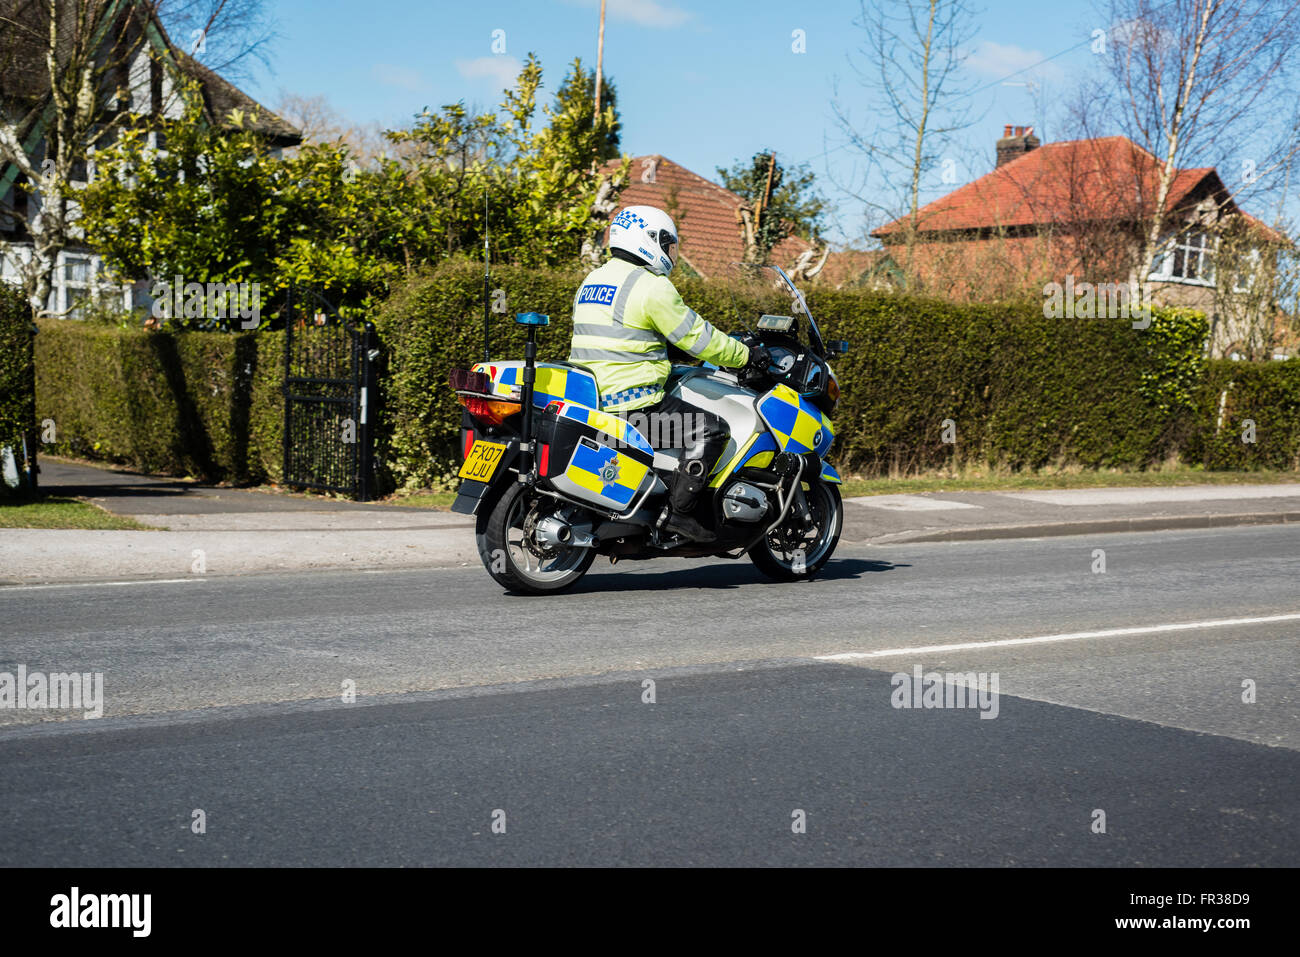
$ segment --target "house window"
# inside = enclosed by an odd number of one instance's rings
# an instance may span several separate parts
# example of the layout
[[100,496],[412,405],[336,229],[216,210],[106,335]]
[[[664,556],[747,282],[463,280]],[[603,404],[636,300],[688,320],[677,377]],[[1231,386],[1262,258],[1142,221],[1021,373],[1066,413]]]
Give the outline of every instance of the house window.
[[64,282],[73,285],[85,285],[89,282],[91,265],[89,257],[83,256],[69,256],[65,258],[64,269]]
[[65,255],[62,270],[63,309],[68,318],[81,319],[85,314],[85,307],[91,301],[91,261],[89,256]]
[[123,287],[110,279],[100,258],[96,255],[64,253],[57,275],[57,281],[51,297],[55,307],[68,318],[85,319],[88,307],[101,302],[115,305],[124,301]]
[[1191,230],[1177,234],[1169,239],[1153,263],[1151,278],[1208,285],[1214,283],[1214,260],[1215,246],[1213,237],[1206,230]]
[[1261,254],[1259,248],[1252,248],[1248,252],[1241,267],[1234,276],[1232,289],[1233,293],[1245,293],[1253,291],[1260,270],[1261,260]]

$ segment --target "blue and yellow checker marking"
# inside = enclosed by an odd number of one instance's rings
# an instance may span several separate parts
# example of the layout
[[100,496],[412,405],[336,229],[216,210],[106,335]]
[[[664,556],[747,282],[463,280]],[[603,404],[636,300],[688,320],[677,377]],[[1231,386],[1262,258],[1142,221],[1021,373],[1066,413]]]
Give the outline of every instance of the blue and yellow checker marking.
[[725,478],[737,472],[743,467],[749,466],[758,467],[767,467],[780,449],[770,432],[764,431],[751,436],[726,465],[720,465],[709,484],[710,488],[720,487]]
[[807,402],[794,390],[783,384],[779,384],[759,400],[757,407],[760,415],[771,430],[781,450],[797,453],[814,452],[823,457],[833,442],[834,430],[830,420],[819,409]]
[[[590,373],[568,367],[539,362],[536,367],[533,396],[533,406],[543,407],[554,400],[571,401],[593,407],[600,404],[595,379]],[[492,377],[494,394],[505,396],[512,396],[518,393],[521,380],[523,363],[519,361],[510,362],[476,363],[472,370],[485,373]]]
[[566,402],[556,410],[559,415],[587,425],[603,432],[620,441],[625,445],[638,450],[647,455],[653,457],[654,451],[651,445],[638,430],[625,420],[613,414],[600,411],[572,402]]
[[835,484],[842,484],[842,480],[837,471],[827,463],[823,463],[820,477],[823,481]]
[[737,471],[744,466],[765,467],[770,464],[775,454],[780,451],[776,441],[770,433],[764,432],[757,436],[751,445],[745,451],[744,460],[736,464],[733,471]]
[[580,487],[619,507],[626,508],[642,484],[649,467],[633,458],[608,447],[594,448],[584,442],[579,442],[564,473],[566,477]]

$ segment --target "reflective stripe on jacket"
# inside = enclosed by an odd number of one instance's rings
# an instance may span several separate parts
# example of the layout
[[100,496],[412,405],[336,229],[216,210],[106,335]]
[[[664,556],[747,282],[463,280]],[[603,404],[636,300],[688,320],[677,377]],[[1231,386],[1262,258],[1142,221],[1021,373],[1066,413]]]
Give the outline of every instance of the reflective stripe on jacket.
[[738,368],[748,363],[748,347],[715,328],[686,305],[669,279],[614,257],[588,275],[574,297],[572,345],[568,360],[588,367],[597,378],[602,410],[627,411],[655,404],[663,399],[663,386],[671,370],[665,341],[695,357],[719,366]]

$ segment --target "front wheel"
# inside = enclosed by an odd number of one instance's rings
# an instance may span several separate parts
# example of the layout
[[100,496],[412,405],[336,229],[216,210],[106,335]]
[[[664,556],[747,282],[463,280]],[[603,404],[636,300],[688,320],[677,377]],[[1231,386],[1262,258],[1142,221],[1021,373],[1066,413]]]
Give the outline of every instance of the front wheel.
[[556,546],[548,548],[540,544],[535,534],[537,523],[548,514],[552,500],[536,497],[522,484],[514,483],[498,500],[476,535],[477,547],[485,568],[496,582],[509,590],[534,594],[558,592],[572,586],[587,572],[595,557],[595,549],[572,546]]
[[784,523],[753,546],[749,553],[752,561],[767,576],[780,581],[794,581],[813,576],[830,558],[838,542],[843,527],[843,506],[837,485],[816,481],[802,486],[809,513],[807,519],[792,512]]

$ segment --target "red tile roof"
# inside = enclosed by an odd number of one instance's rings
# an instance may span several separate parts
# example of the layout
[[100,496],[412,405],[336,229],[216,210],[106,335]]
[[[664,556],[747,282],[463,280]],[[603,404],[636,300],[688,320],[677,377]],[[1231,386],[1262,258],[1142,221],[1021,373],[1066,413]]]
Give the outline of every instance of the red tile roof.
[[[1154,155],[1121,136],[1046,144],[1032,150],[918,210],[921,232],[1021,226],[1059,222],[1081,222],[1139,218],[1154,207],[1162,164]],[[1213,167],[1177,170],[1165,208],[1173,209],[1204,184],[1210,192],[1224,189]],[[884,239],[903,230],[906,219],[898,219],[874,231],[873,236]]]
[[[628,185],[619,196],[620,208],[632,205],[650,205],[666,210],[673,218],[679,232],[681,258],[705,278],[723,275],[728,264],[742,260],[744,249],[736,213],[742,201],[739,196],[658,154],[632,157]],[[775,246],[771,259],[776,264],[788,269],[801,252],[813,248],[806,242],[791,235]],[[603,168],[608,173],[617,169],[620,161],[612,161]]]
[[1290,245],[1292,241],[1283,234],[1269,226],[1257,218],[1239,209],[1238,214],[1258,233],[1267,241]]

